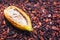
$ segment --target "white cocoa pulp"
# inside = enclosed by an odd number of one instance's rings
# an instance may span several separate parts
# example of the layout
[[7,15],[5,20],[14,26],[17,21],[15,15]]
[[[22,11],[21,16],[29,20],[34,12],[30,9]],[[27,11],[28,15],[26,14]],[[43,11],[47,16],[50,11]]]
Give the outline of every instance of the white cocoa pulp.
[[8,9],[8,14],[11,18],[13,20],[16,22],[17,22],[23,25],[27,25],[27,21],[26,20],[23,16],[24,15],[20,14],[21,13],[16,10],[12,9],[10,9],[9,11]]

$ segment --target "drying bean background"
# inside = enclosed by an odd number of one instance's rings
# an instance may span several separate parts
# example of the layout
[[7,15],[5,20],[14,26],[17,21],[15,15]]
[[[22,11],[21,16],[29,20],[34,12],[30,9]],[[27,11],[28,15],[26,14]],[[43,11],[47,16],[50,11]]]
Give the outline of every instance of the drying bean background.
[[[60,0],[0,0],[0,40],[60,40]],[[16,6],[24,10],[27,14],[28,15],[30,16],[32,22],[33,30],[34,28],[33,32],[28,32],[20,30],[14,27],[5,19],[4,14],[4,9],[8,7],[9,6],[11,6],[12,5]]]

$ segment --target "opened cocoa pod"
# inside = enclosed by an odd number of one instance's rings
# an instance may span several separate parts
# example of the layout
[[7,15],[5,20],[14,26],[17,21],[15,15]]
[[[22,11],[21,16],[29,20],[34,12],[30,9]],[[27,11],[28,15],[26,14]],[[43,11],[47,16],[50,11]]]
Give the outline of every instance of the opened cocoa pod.
[[21,9],[15,6],[10,6],[4,10],[4,15],[7,20],[15,27],[20,28],[18,29],[29,31],[33,31],[32,24],[29,16]]

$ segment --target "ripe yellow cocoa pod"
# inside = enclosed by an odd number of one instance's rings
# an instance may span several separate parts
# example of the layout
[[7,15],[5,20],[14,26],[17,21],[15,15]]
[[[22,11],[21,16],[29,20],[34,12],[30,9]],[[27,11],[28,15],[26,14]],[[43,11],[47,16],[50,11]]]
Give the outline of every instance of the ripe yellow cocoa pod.
[[7,7],[4,11],[4,15],[5,17],[13,26],[22,30],[25,30],[31,32],[29,31],[33,31],[32,24],[29,16],[21,9],[15,6],[11,6]]

